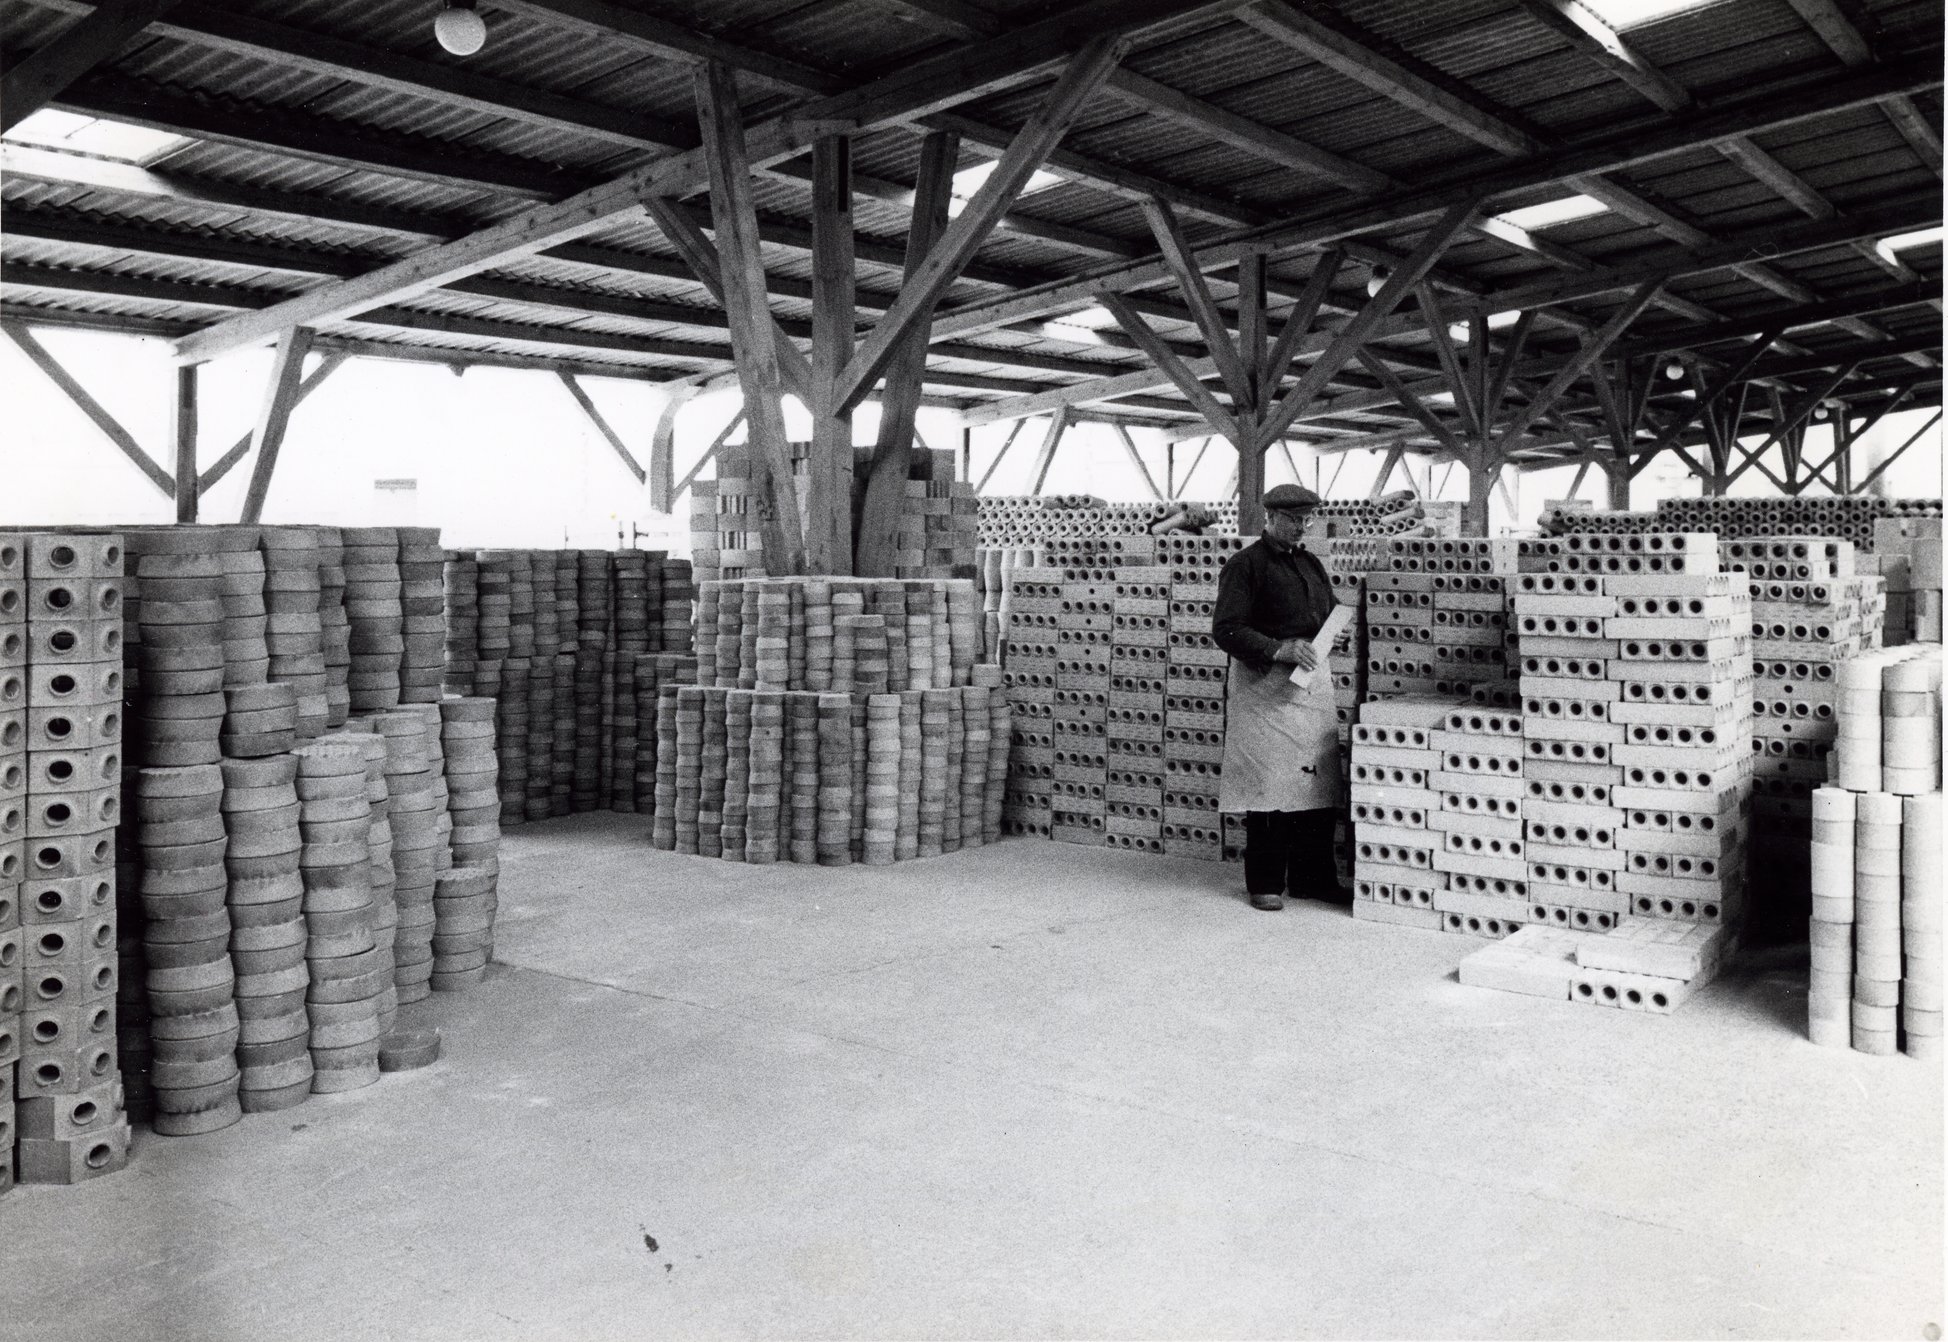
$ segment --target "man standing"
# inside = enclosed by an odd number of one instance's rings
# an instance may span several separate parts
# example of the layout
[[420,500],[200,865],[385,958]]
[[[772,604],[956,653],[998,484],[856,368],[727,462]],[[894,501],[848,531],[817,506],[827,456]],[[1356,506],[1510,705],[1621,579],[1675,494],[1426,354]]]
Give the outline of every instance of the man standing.
[[1282,893],[1338,903],[1351,902],[1338,880],[1332,852],[1334,812],[1340,793],[1337,717],[1330,689],[1307,692],[1289,681],[1292,666],[1313,670],[1318,658],[1311,644],[1334,604],[1329,577],[1318,559],[1298,546],[1307,519],[1321,502],[1317,493],[1296,485],[1279,485],[1264,496],[1265,524],[1260,539],[1233,556],[1222,570],[1213,618],[1213,639],[1231,658],[1227,682],[1226,732],[1219,804],[1222,813],[1246,813],[1245,879],[1252,908],[1270,911],[1283,909]]

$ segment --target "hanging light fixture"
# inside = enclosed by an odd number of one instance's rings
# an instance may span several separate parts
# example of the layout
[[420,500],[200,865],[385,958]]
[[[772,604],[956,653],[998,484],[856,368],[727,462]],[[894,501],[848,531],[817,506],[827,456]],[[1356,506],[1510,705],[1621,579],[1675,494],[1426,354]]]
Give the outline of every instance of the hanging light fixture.
[[1814,408],[1811,416],[1816,420],[1824,420],[1828,418],[1829,414],[1829,407],[1827,403],[1823,401]]
[[1387,278],[1386,272],[1377,267],[1373,271],[1366,285],[1366,291],[1370,297],[1379,293]]
[[1675,359],[1665,365],[1663,371],[1666,378],[1673,381],[1682,379],[1685,374],[1684,365]]
[[435,18],[434,27],[435,36],[442,48],[453,55],[469,56],[478,52],[485,43],[487,32],[485,22],[475,10],[475,0],[446,0],[445,6]]

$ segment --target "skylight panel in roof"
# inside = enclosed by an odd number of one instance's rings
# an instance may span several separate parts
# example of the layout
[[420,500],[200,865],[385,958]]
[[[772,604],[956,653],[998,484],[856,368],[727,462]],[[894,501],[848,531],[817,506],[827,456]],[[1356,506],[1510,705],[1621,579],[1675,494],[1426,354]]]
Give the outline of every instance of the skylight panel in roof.
[[[996,168],[999,160],[989,160],[971,166],[954,174],[948,210],[950,215],[958,215],[972,199]],[[1059,184],[1063,179],[1054,173],[1038,169],[1031,175],[1019,195],[1026,196]]]
[[1580,3],[1613,28],[1620,30],[1633,28],[1711,3],[1715,0],[1571,0],[1572,3]]
[[148,167],[189,142],[187,137],[109,120],[45,108],[31,114],[5,133],[6,140],[45,146]]
[[1607,206],[1587,195],[1577,194],[1521,208],[1494,216],[1497,220],[1528,231],[1536,231],[1606,212]]
[[1939,244],[1943,241],[1944,231],[1942,225],[1885,238],[1876,243],[1876,251],[1891,263],[1896,261],[1898,252],[1932,243]]

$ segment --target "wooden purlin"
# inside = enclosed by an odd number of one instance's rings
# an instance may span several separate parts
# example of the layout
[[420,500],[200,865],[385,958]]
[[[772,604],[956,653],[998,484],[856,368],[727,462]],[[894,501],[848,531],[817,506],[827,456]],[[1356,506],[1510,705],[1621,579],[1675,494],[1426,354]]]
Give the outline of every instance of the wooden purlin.
[[103,0],[42,48],[13,63],[0,79],[0,133],[11,129],[32,114],[44,108],[81,77],[108,60],[148,26],[175,6],[177,0]]

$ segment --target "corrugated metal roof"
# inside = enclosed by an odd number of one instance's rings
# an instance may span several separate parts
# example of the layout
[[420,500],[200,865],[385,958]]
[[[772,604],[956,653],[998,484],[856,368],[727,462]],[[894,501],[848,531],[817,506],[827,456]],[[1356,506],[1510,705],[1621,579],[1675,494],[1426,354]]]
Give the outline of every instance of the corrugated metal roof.
[[[203,132],[143,184],[63,184],[10,176],[3,201],[20,225],[6,252],[13,273],[50,281],[5,286],[9,308],[179,323],[206,323],[224,311],[196,298],[263,303],[398,258],[648,161],[665,150],[338,74],[299,70],[275,55],[220,50],[184,23],[147,34],[69,91],[70,102]],[[1156,245],[1130,193],[1151,186],[1174,200],[1193,242],[1225,236],[1233,226],[1355,205],[1359,194],[1099,89],[1063,143],[1065,182],[1018,202],[1019,227],[996,230],[943,301],[947,308],[1084,273]],[[443,350],[563,354],[626,367],[689,368],[702,356],[656,351],[725,343],[708,290],[677,269],[675,250],[643,216],[624,213],[561,253],[506,258],[485,278],[541,286],[527,299],[441,289],[398,306],[409,327],[350,321],[326,329]],[[1213,16],[1170,40],[1138,44],[1127,65],[1166,86],[1414,185],[1470,165],[1499,169],[1508,157],[1244,24]],[[1666,114],[1516,0],[1337,0],[1333,21],[1548,141],[1666,122]],[[456,60],[433,43],[425,0],[210,0],[262,21],[541,92],[690,133],[695,121],[692,67],[641,45],[489,6],[490,42],[476,58]],[[625,0],[621,3],[808,67],[811,79],[858,83],[966,41],[958,32],[860,0]],[[1625,33],[1633,48],[1705,103],[1779,81],[1828,78],[1841,67],[1832,50],[1781,0],[1720,0]],[[1763,133],[1757,142],[1844,212],[1940,183],[1882,109],[1869,105]],[[1807,215],[1718,153],[1704,149],[1640,165],[1613,179],[1710,234],[1805,223]],[[1089,340],[1007,328],[957,340],[935,370],[983,395],[1012,384],[1031,389],[1142,366],[1119,331]],[[810,320],[809,185],[787,173],[754,178],[775,313],[791,324]],[[1604,267],[1672,253],[1668,233],[1609,212],[1541,231],[1542,241]],[[909,211],[869,191],[854,197],[861,285],[883,305],[900,285]],[[1444,255],[1439,274],[1465,292],[1535,283],[1567,272],[1555,261],[1471,234]],[[1771,259],[1772,270],[1826,300],[1894,282],[1850,246]],[[1941,0],[1866,0],[1855,9],[1883,53],[1940,44]],[[918,169],[918,128],[889,126],[854,137],[855,171],[908,190]],[[1674,282],[1671,292],[1727,317],[1773,309],[1787,300],[1722,268]],[[0,39],[13,54],[47,44],[71,21],[56,1],[0,0]],[[954,108],[1004,141],[1040,107],[1046,80]],[[1047,10],[1038,0],[983,0],[998,23],[1030,23]],[[1404,255],[1424,224],[1366,231],[1360,243]],[[1303,253],[1273,263],[1287,292],[1303,283],[1313,264]],[[1160,316],[1151,325],[1189,351],[1201,342],[1193,324]],[[1348,267],[1333,308],[1361,302],[1365,264]],[[1928,329],[1927,309],[1875,317],[1888,332]],[[698,323],[626,311],[635,302],[697,308]],[[781,103],[775,82],[743,76],[746,103]],[[1685,319],[1654,308],[1641,329],[1682,335]],[[1567,316],[1599,324],[1613,299],[1578,302]],[[1939,131],[1941,95],[1929,89],[1911,102]],[[146,286],[147,297],[86,292],[90,274],[100,286]],[[1534,349],[1565,348],[1566,333],[1538,326]],[[1562,194],[1553,187],[1513,193],[1498,209]],[[1938,280],[1939,247],[1906,258]],[[1151,285],[1145,296],[1182,307],[1172,284]],[[1127,184],[1112,189],[1092,177],[1087,159]],[[1234,276],[1224,272],[1212,286],[1228,304]],[[1850,339],[1823,327],[1797,343]],[[996,152],[966,143],[964,166]],[[577,314],[577,301],[616,310]]]

